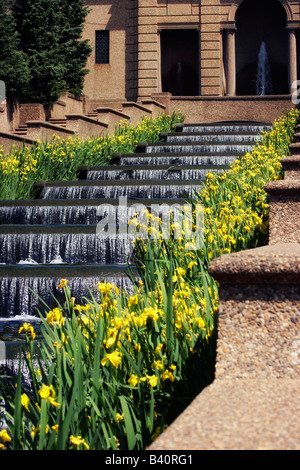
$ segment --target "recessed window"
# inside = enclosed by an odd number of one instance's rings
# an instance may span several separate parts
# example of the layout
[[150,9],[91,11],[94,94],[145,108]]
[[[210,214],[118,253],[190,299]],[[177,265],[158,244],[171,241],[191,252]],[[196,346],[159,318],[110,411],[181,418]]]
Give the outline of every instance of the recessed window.
[[98,64],[109,64],[109,31],[105,30],[97,30],[95,36],[95,63]]

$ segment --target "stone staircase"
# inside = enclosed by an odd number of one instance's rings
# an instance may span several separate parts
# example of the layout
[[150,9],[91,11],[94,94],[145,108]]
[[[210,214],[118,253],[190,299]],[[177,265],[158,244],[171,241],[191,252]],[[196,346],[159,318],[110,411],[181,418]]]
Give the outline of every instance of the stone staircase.
[[[37,319],[36,309],[42,305],[36,294],[51,307],[55,304],[51,291],[59,301],[63,292],[57,287],[61,278],[68,279],[70,288],[78,303],[82,297],[95,293],[96,282],[110,282],[125,290],[130,290],[132,286],[128,275],[128,265],[132,264],[133,249],[132,238],[122,231],[139,207],[151,209],[152,205],[165,207],[175,204],[184,204],[186,197],[201,189],[209,171],[224,171],[231,162],[252,148],[259,137],[259,132],[268,128],[268,123],[232,123],[228,122],[205,125],[189,125],[177,126],[176,132],[162,135],[162,142],[151,144],[139,144],[134,154],[116,154],[109,167],[95,167],[87,166],[79,168],[80,176],[78,181],[51,182],[41,181],[36,184],[37,194],[36,199],[25,201],[0,201],[0,289],[1,293],[0,308],[0,340],[5,338],[24,321]],[[108,221],[113,221],[117,233],[106,233],[97,229]]]

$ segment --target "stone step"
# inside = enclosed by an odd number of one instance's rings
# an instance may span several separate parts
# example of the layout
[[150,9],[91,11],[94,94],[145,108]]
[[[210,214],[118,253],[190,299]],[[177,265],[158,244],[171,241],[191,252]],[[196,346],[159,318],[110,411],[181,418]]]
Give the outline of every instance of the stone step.
[[279,243],[300,243],[300,179],[285,179],[269,182],[264,188],[269,197],[269,203],[270,207],[269,212],[269,244],[271,245]]
[[27,134],[27,126],[25,125],[21,125],[12,132],[16,135],[22,136],[26,136]]
[[[37,307],[43,312],[45,311],[44,302],[51,308],[57,306],[57,303],[53,296],[60,302],[64,303],[64,295],[62,289],[58,287],[60,283],[61,279],[67,279],[72,294],[75,298],[76,303],[85,303],[84,297],[90,297],[90,292],[98,298],[95,287],[98,282],[106,282],[115,285],[120,289],[130,292],[132,288],[132,283],[129,277],[129,268],[126,264],[117,266],[111,265],[64,265],[60,264],[42,265],[26,265],[18,264],[16,265],[0,265],[0,289],[1,293],[0,304],[0,327],[3,320],[17,316],[22,316],[26,322],[27,317],[33,315],[38,316]],[[132,272],[136,274],[136,269],[131,266]]]
[[273,125],[270,123],[259,122],[237,121],[225,121],[223,122],[207,123],[199,124],[195,123],[179,124],[175,124],[175,130],[178,132],[227,132],[247,132],[249,131],[258,133],[267,131]]
[[208,173],[213,171],[220,172],[228,169],[228,165],[201,165],[201,167],[194,165],[139,165],[138,168],[134,165],[111,165],[110,167],[104,166],[83,166],[79,167],[79,180],[120,180],[124,181],[129,180],[156,179],[168,180],[169,179],[180,179],[183,181],[190,179],[201,179]]
[[294,143],[289,145],[289,148],[292,156],[295,155],[300,155],[300,142],[296,142]]
[[63,264],[92,265],[96,264],[100,265],[109,264],[113,265],[124,264],[131,259],[133,252],[133,245],[134,237],[139,235],[124,230],[115,224],[115,233],[106,233],[101,230],[98,230],[96,225],[39,225],[35,226],[21,225],[4,225],[0,226],[0,264]]
[[77,198],[82,199],[130,197],[141,198],[179,198],[185,195],[191,196],[196,191],[201,190],[206,178],[193,180],[183,182],[179,180],[138,180],[140,181],[129,180],[125,182],[121,180],[112,181],[108,180],[96,181],[97,180],[49,182],[45,181],[37,182],[34,187],[37,189],[37,195],[44,199],[75,199]]
[[216,144],[214,140],[203,143],[199,142],[190,142],[186,141],[180,142],[175,142],[165,143],[163,142],[147,144],[143,147],[142,144],[137,147],[139,153],[185,153],[199,153],[199,152],[208,154],[213,153],[234,153],[243,154],[252,150],[254,144],[250,145],[248,141],[242,141],[237,143],[233,143],[229,140],[230,141],[224,141]]
[[146,209],[151,212],[159,210],[168,210],[169,207],[183,205],[187,202],[183,199],[132,199],[126,198],[126,202],[115,198],[113,199],[98,200],[78,199],[37,199],[28,201],[24,200],[10,201],[0,201],[0,219],[3,224],[35,225],[37,224],[46,225],[53,224],[57,225],[62,224],[73,224],[82,225],[99,223],[104,217],[108,217],[112,220],[119,224],[121,218],[124,223],[124,211],[128,222],[138,210]]
[[138,165],[139,167],[142,165],[177,165],[190,166],[201,165],[224,166],[228,165],[240,157],[241,153],[237,152],[224,153],[214,152],[209,153],[198,151],[200,152],[180,153],[165,152],[145,153],[126,154],[118,153],[112,154],[111,164],[118,165]]
[[57,125],[61,127],[66,127],[66,122],[68,121],[64,118],[49,118],[48,122],[52,124],[53,124]]
[[160,140],[167,142],[183,142],[183,146],[186,143],[194,142],[201,143],[199,142],[206,143],[215,144],[224,142],[233,144],[246,143],[254,144],[260,140],[261,136],[256,132],[236,132],[232,133],[222,132],[177,132],[173,133],[160,133]]

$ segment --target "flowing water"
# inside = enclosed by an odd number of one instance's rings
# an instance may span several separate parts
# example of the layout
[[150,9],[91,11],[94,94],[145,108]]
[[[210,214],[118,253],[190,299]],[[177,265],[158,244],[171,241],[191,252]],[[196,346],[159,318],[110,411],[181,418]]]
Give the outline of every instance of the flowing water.
[[46,312],[62,300],[62,291],[58,287],[61,278],[68,279],[72,294],[78,303],[84,301],[84,297],[98,294],[94,286],[99,282],[109,282],[128,292],[132,289],[127,263],[132,265],[134,257],[133,235],[128,233],[128,223],[135,214],[148,209],[156,214],[168,214],[171,208],[180,209],[185,202],[185,196],[190,197],[202,188],[208,172],[226,172],[230,163],[246,152],[250,151],[260,137],[260,132],[268,129],[270,125],[263,123],[226,122],[209,124],[188,124],[177,128],[177,132],[165,136],[162,142],[149,145],[133,154],[114,155],[111,167],[88,167],[83,171],[84,179],[74,182],[43,183],[39,185],[39,198],[32,201],[1,201],[0,206],[0,341],[13,342],[21,340],[16,333],[23,321],[38,322],[37,308]]
[[256,95],[273,95],[273,90],[271,74],[267,51],[265,42],[262,42],[258,56],[258,63],[256,83]]

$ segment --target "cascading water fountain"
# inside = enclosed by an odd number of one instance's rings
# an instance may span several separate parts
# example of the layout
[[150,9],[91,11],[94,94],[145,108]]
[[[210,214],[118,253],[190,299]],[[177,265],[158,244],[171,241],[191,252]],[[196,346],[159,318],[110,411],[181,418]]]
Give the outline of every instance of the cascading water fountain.
[[262,42],[258,56],[258,64],[256,82],[256,95],[272,95],[273,91],[272,87],[272,83],[270,67],[268,59],[267,51],[265,42]]
[[[75,182],[45,182],[38,184],[39,196],[34,201],[0,201],[0,341],[7,337],[7,325],[23,323],[37,317],[36,307],[40,306],[36,293],[51,307],[55,304],[52,293],[60,300],[63,292],[57,287],[61,278],[67,279],[78,304],[81,298],[95,292],[96,282],[109,282],[129,291],[133,287],[126,273],[126,261],[131,260],[133,252],[132,238],[113,233],[97,233],[97,223],[113,219],[118,227],[125,226],[137,210],[138,204],[143,208],[163,205],[166,211],[170,205],[184,203],[184,194],[191,196],[195,190],[201,190],[207,172],[226,170],[231,162],[252,148],[257,139],[257,134],[270,126],[263,123],[226,123],[178,126],[176,132],[161,136],[163,141],[158,143],[138,146],[134,154],[115,154],[110,167],[91,167],[81,168],[81,179]],[[126,197],[128,206],[122,208],[117,202],[120,197]]]

